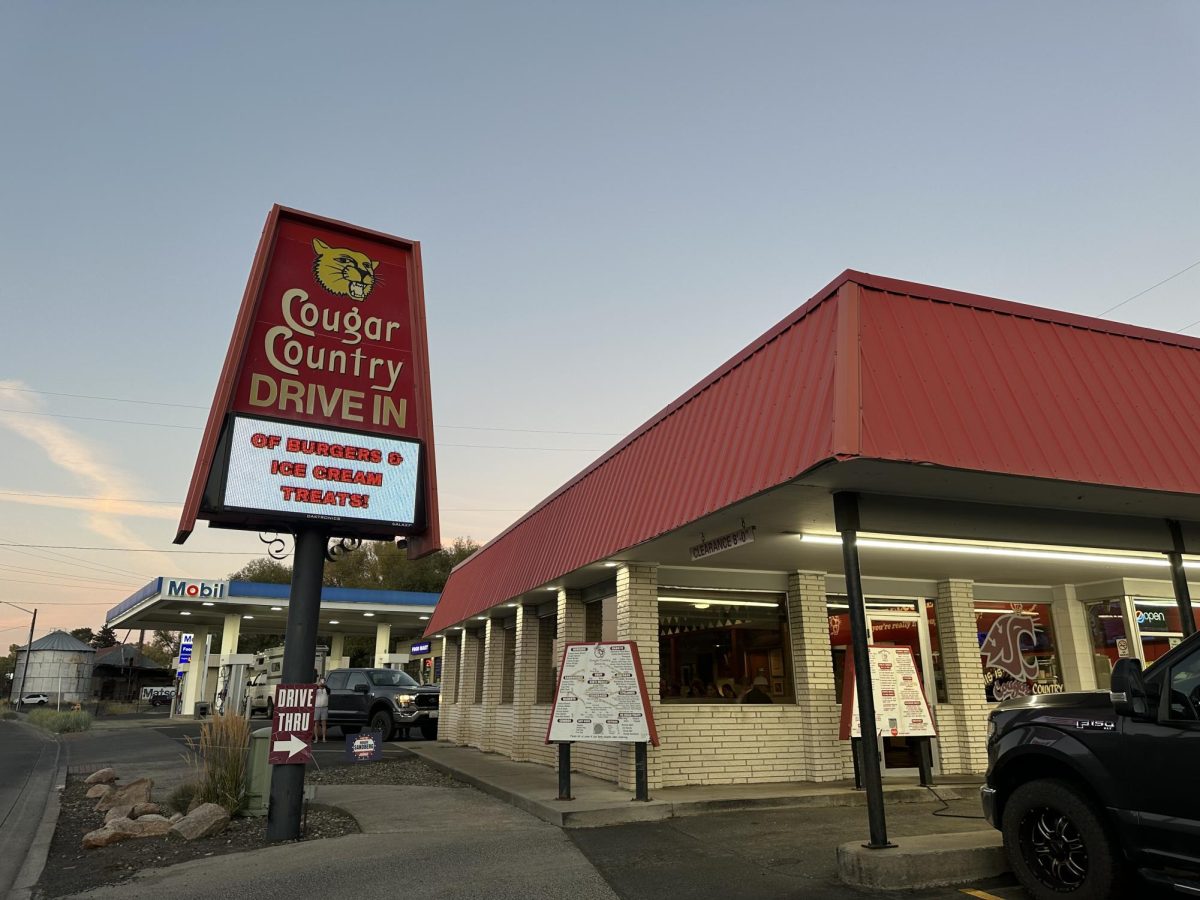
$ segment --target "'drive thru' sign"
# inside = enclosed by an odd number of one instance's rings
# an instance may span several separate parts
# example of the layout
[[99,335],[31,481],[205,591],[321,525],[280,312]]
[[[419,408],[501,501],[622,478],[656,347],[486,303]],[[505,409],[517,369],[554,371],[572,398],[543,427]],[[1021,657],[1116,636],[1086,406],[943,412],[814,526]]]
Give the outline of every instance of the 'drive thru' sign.
[[268,762],[273,765],[288,764],[303,764],[311,761],[311,746],[317,684],[281,684],[276,687],[274,714]]

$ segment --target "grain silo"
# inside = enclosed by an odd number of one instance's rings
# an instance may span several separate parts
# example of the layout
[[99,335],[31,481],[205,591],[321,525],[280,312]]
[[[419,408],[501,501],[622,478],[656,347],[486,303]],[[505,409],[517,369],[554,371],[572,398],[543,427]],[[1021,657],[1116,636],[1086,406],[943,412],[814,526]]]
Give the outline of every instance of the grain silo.
[[[95,649],[59,629],[34,642],[30,648],[22,648],[18,651],[11,691],[11,699],[15,703],[19,695],[46,694],[51,707],[57,706],[61,697],[62,704],[87,702],[89,696]],[[27,675],[25,671],[27,659],[31,659]]]

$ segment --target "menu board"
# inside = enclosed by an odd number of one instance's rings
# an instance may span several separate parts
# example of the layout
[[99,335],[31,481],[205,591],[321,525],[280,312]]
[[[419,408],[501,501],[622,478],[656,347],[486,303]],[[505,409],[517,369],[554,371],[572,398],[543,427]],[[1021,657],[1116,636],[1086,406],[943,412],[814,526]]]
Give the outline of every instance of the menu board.
[[554,704],[547,731],[546,742],[649,742],[657,746],[658,741],[636,644],[632,641],[567,644],[562,658]]
[[[935,725],[921,683],[911,648],[903,646],[869,646],[872,689],[875,711],[876,733],[883,737],[936,737]],[[861,737],[860,715],[853,660],[851,656],[845,669],[840,739]]]

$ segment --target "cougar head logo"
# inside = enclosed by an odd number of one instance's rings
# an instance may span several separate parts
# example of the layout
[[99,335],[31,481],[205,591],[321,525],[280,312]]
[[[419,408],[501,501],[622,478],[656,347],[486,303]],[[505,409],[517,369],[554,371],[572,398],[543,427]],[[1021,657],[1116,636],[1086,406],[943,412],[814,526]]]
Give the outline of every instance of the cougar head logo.
[[378,263],[362,253],[346,248],[333,248],[319,239],[314,239],[312,245],[317,255],[313,264],[313,273],[319,283],[331,293],[337,296],[344,296],[356,301],[365,300],[375,283]]
[[997,617],[980,648],[984,667],[1000,669],[1019,681],[1033,681],[1038,675],[1038,667],[1020,652],[1020,639],[1025,636],[1032,645],[1036,638],[1034,620],[1028,616],[1015,613],[1010,613]]

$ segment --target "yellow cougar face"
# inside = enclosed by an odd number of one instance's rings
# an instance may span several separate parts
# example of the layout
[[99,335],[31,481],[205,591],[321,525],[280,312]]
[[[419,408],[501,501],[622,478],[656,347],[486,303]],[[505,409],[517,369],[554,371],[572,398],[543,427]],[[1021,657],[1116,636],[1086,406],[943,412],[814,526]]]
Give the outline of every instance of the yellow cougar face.
[[314,275],[320,284],[331,293],[338,296],[345,296],[357,301],[366,299],[375,282],[378,263],[369,259],[365,254],[345,248],[332,248],[319,239],[314,239],[312,245],[317,254],[313,266]]

